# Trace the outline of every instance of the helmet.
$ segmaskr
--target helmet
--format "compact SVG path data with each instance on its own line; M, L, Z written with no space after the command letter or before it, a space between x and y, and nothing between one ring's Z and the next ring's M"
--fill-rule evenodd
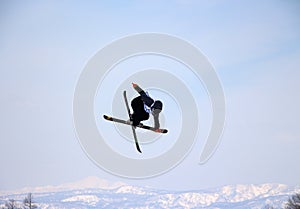
M161 101L157 100L156 100L152 106L153 109L157 109L162 110L163 105Z

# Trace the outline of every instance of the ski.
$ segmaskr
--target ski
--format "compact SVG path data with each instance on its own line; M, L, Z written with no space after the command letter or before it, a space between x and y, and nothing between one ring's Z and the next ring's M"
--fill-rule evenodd
M131 125L134 138L137 150L141 153L142 153L141 148L140 150L139 144L137 138L136 132L134 126ZM127 98L126 91L123 91L123 94L126 105L127 110L129 118L130 118L130 110Z
M106 120L114 122L123 124L127 125L131 125L131 122L129 121L123 120L118 118L110 117L112 116L103 115L104 119L106 119ZM140 123L137 127L136 125L136 127L144 129L153 131L159 133L166 133L169 131L166 129L155 129L155 128L150 126L144 125Z

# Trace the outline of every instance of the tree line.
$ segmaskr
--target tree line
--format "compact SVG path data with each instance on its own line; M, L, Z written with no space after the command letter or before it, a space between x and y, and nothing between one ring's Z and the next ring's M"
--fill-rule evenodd
M21 204L17 202L13 199L8 199L10 200L6 201L4 207L1 208L6 209L36 209L37 207L37 206L33 200L33 196L32 193L28 193L26 197L24 199L22 203L23 204Z

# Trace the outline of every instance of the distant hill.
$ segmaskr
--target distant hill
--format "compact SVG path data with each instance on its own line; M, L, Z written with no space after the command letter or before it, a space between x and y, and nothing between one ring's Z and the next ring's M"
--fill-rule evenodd
M285 203L291 195L300 192L300 187L288 187L287 185L279 184L243 185L231 185L208 190L184 191L175 191L159 190L151 188L132 186L119 182L113 183L94 177L90 177L81 181L72 183L65 184L58 186L51 186L31 188L25 188L17 191L5 192L0 192L0 208L3 207L6 201L13 198L19 206L29 191L31 192L38 208L47 209L63 208L67 209L76 208L76 209L83 208L201 208L214 209L221 208L230 209L246 209L279 208L283 208Z

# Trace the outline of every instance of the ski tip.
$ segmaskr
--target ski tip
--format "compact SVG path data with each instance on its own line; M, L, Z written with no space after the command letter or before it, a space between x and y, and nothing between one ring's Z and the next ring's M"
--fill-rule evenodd
M156 129L158 130L154 130L154 132L161 133L168 133L168 130L166 129Z
M104 119L109 120L113 119L112 118L112 117L105 115L103 115Z

